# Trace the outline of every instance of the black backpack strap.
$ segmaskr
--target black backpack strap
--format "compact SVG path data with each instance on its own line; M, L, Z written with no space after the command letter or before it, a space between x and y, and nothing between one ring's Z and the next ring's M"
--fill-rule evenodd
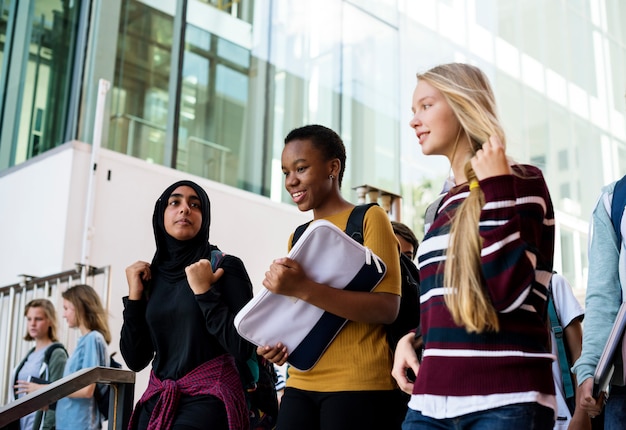
M354 240L363 245L364 241L363 232L363 226L365 214L372 206L379 205L376 203L370 203L355 206L350 215L347 222L346 226L345 233L349 236Z
M308 222L297 227L295 231L294 232L292 240L292 248L296 243L302 235L311 222L310 220L309 222Z
M365 214L369 208L379 204L375 203L369 203L355 206L352 211L348 219L345 231L346 234L362 245L364 241L363 234L363 225ZM292 247L294 246L311 222L310 221L297 227L293 234L292 243Z
M57 349L61 348L61 349L65 350L67 356L67 352L62 344L58 342L55 343L51 344L46 350L44 356L44 361L47 365L49 363L52 353Z

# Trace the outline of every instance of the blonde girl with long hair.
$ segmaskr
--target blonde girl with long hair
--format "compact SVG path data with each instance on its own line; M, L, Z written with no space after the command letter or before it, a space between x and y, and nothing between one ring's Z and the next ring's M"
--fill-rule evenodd
M107 347L111 340L107 314L96 291L88 285L80 284L71 287L62 293L63 301L63 315L69 327L79 329L80 335L76 347L67 361L64 371L65 377L82 369L97 366L108 366L109 362ZM56 430L70 429L75 430L91 430L100 429L102 418L99 412L94 395L96 384L94 383L75 392L57 402L56 415Z
M425 350L420 364L411 343L413 334L406 335L398 344L392 373L402 389L412 395L403 429L441 428L488 429L552 429L556 404L552 379L549 339L546 317L547 289L552 271L554 238L554 214L549 192L540 170L533 166L515 164L506 156L505 135L497 115L494 95L487 78L481 70L468 64L454 63L437 66L417 76L418 82L412 98L413 117L410 122L424 154L446 156L450 163L454 184L442 199L431 224L418 250L418 264L421 280L421 325ZM406 371L410 367L417 376L413 384L406 378Z

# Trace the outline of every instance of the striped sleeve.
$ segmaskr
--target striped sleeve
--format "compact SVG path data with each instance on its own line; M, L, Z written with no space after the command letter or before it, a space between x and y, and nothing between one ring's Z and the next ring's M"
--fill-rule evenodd
M479 182L485 197L485 203L480 214L480 234L483 240L481 255L483 275L494 306L498 312L509 312L522 306L527 306L529 311L540 311L533 308L535 302L540 307L545 301L545 297L540 297L547 289L553 265L554 239L554 213L547 186L540 170L532 166L514 166L515 174L489 178ZM531 294L538 295L537 301L532 299Z

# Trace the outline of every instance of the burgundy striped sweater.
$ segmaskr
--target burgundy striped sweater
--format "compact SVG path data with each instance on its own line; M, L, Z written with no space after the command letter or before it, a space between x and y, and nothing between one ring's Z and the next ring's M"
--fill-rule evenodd
M552 270L554 243L554 212L548 189L540 170L534 166L512 166L516 174L489 178L479 182L486 201L480 215L480 234L483 240L481 256L484 285L498 314L500 325L499 333L470 333L455 324L444 301L443 276L446 260L445 253L449 241L450 219L470 192L467 184L457 186L451 189L442 201L435 218L418 251L421 286L421 322L425 345L424 358L412 393L448 396L464 396L537 391L546 394L554 394L549 343L549 333L546 321L547 288Z

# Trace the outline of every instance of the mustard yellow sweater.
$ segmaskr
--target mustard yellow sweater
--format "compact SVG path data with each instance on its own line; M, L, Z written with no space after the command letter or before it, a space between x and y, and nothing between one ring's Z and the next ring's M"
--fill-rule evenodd
M348 321L317 363L311 370L303 372L290 367L286 386L311 391L325 392L354 391L389 390L397 387L391 375L392 364L392 355L388 344L384 325ZM398 244L388 217L382 208L376 206L369 209L366 213L363 226L364 244L383 260L387 267L386 275L374 290L375 293L383 292L401 295L401 281ZM324 218L342 230L345 229L351 209L338 214ZM291 247L291 237L288 245Z

